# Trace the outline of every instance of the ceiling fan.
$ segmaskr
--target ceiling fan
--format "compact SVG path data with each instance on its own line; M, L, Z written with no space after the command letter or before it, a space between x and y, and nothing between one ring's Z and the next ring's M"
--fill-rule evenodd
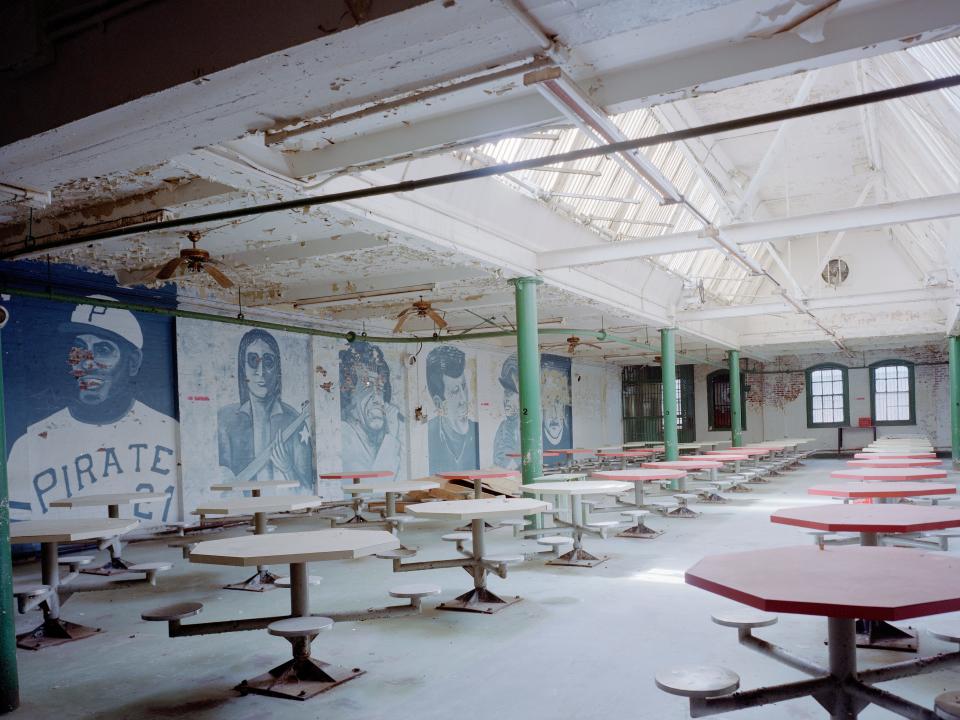
M600 345L594 343L586 342L575 336L571 336L566 339L567 354L574 355L577 347L582 346L591 347L599 350L602 349ZM545 346L545 348L559 348L564 346L562 345L555 345L551 346Z
M394 333L400 333L405 323L410 317L429 318L436 324L438 330L443 330L448 324L440 314L432 306L431 302L421 299L415 302L410 307L406 308L397 315L397 322L393 330Z
M198 273L205 272L219 285L224 288L231 288L235 285L234 281L216 266L223 264L216 260L211 258L208 251L196 246L202 236L199 232L192 231L187 233L187 239L192 243L192 247L181 249L178 255L160 266L138 271L118 271L117 276L121 285L140 284L149 283L155 281L166 281L192 273Z

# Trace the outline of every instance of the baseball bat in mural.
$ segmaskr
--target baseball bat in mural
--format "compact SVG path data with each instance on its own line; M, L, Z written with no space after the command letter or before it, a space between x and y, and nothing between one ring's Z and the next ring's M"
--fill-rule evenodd
M5 380L8 388L7 413L12 434L25 425L9 452L8 461L12 516L18 520L39 518L49 511L50 502L87 493L164 492L169 496L165 505L134 507L136 517L157 522L169 519L177 487L177 420L140 401L142 393L169 393L168 406L172 408L172 357L169 319L150 318L122 309L83 304L72 307L60 303L36 301L23 304L12 325L21 325L14 334L5 329ZM31 418L38 409L58 408L38 421ZM146 338L141 322L150 324L151 334ZM53 372L43 371L57 357ZM96 299L113 300L106 295L91 295ZM29 353L21 353L24 344L29 343Z

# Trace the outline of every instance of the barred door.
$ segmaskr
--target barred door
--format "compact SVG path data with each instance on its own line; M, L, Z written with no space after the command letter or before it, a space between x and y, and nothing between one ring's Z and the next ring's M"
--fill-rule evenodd
M623 432L624 442L657 441L663 439L663 393L661 368L657 366L627 366L623 368L622 383L623 407ZM695 440L693 365L677 365L677 416L678 438L680 442L691 442Z

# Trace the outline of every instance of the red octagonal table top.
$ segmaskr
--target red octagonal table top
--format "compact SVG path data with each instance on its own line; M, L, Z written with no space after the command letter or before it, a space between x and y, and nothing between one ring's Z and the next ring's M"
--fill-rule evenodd
M707 556L687 571L685 578L687 583L764 611L814 615L841 618L894 621L960 610L960 558L946 553L929 553L908 548L847 546L818 548L815 544Z
M853 454L854 459L863 460L903 459L932 459L936 458L936 454L932 452L920 452L892 451L890 452L862 452Z
M808 494L847 498L883 498L912 497L956 494L955 486L943 483L925 482L887 482L883 483L873 482L839 482L812 486L808 490Z
M849 461L847 464L852 467L883 468L928 467L943 467L942 462L938 459L894 458L878 457L869 459L857 459Z
M835 532L868 532L897 533L918 532L960 527L960 509L941 506L926 506L902 504L827 504L779 509L771 514L771 521L775 523Z
M740 447L717 450L712 450L706 451L705 455L729 455L733 454L753 456L758 456L770 454L772 450L765 448L749 448Z
M839 470L831 472L831 477L836 479L880 481L909 481L943 479L947 477L946 469L934 468L866 468L858 467Z
M436 473L436 476L450 480L465 479L476 480L506 478L512 478L517 477L521 474L517 471L505 470L464 470L462 471L449 471Z

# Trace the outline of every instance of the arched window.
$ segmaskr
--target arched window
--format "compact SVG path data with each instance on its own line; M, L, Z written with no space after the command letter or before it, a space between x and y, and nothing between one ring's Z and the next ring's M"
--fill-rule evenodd
M806 371L807 415L808 427L833 427L849 425L849 398L847 368L838 364L827 363L810 367Z
M892 425L915 424L914 368L913 363L900 360L887 360L870 365L871 415L874 425Z
M729 372L725 370L717 370L707 375L708 426L708 430L712 431L723 430L730 430L732 425ZM741 431L746 429L746 375L741 372Z

